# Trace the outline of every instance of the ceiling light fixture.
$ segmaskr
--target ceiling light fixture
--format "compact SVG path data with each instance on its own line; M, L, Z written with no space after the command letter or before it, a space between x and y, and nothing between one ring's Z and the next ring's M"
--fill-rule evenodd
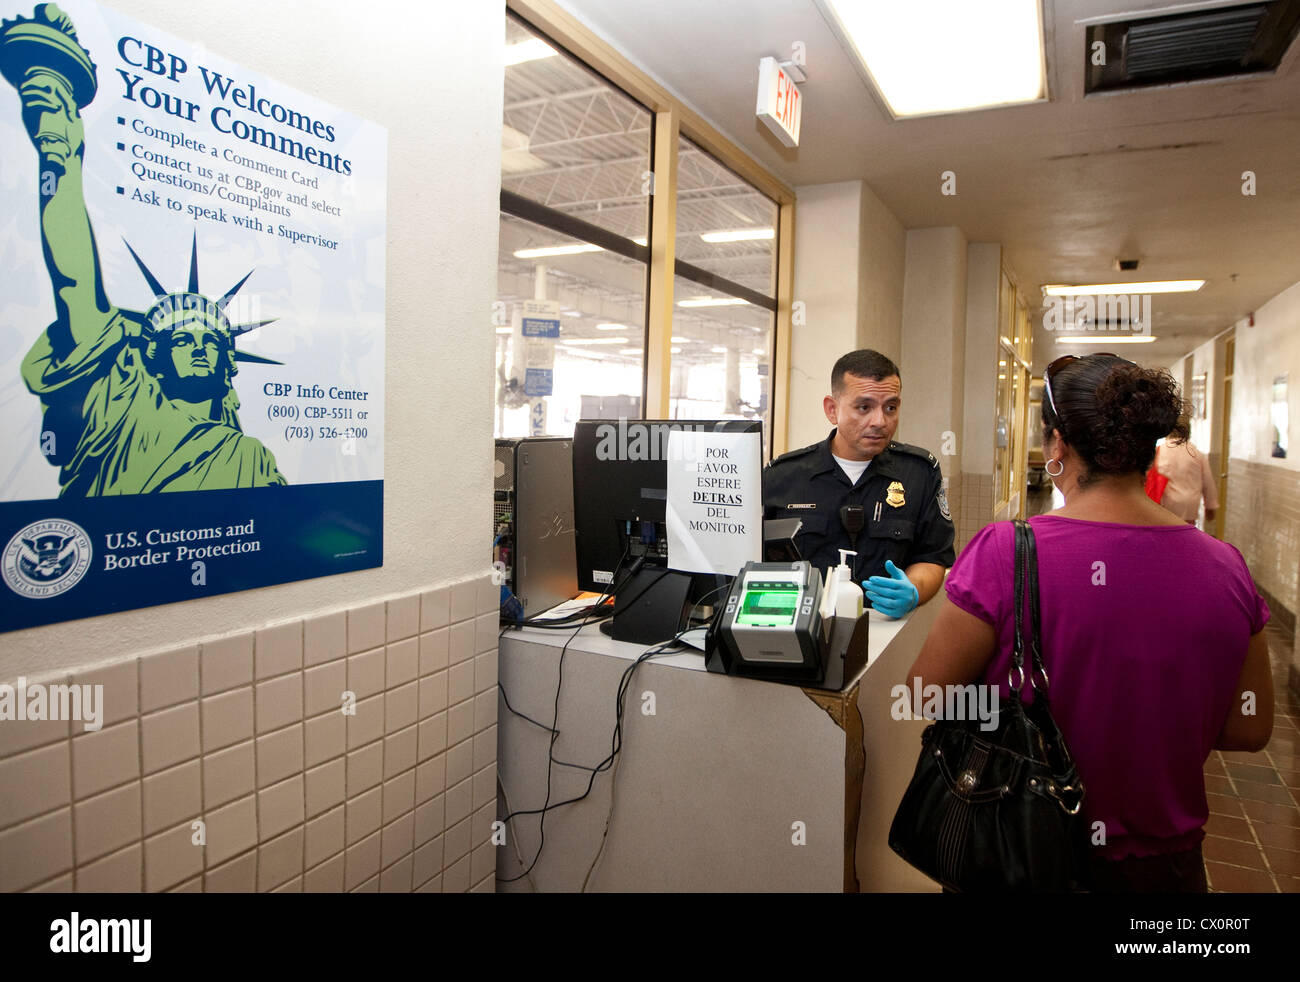
M562 344L569 345L595 345L626 344L625 339L619 338L569 338L564 340Z
M686 308L712 307L740 305L745 305L750 302L741 298L729 297L697 297L677 302L678 306Z
M1147 335L1123 335L1119 336L1089 335L1080 335L1078 336L1064 336L1055 338L1058 344L1114 344L1137 343L1150 343L1157 340L1157 336Z
M1066 296L1176 293L1197 291L1207 282L1203 279L1190 279L1187 280L1153 281L1141 282L1077 285L1047 284L1042 287L1042 295L1047 296Z
M625 331L630 329L627 325L616 323L598 323L595 329L607 331Z
M755 228L724 231L717 231L701 233L700 237L703 241L713 243L722 243L755 240L770 240L774 238L774 228Z
M820 0L840 34L855 51L863 69L895 118L958 112L1041 101L1047 98L1043 33L1038 0L985 0L979 4L961 0L934 0L924 3L867 3L860 0Z
M579 243L577 244L532 248L518 250L513 253L515 258L526 259L531 259L555 256L573 255L583 253L604 251L602 247L588 243Z

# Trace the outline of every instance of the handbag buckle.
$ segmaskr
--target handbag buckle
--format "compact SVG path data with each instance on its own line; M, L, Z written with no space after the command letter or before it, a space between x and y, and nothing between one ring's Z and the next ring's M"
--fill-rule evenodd
M1020 693L1026 676L1023 667L1019 665L1013 665L1012 669L1008 673L1008 685L1013 692ZM1015 679L1016 672L1019 674L1019 678Z
M967 796L971 794L975 789L978 783L978 778L972 771L966 770L957 778L955 789L958 793Z

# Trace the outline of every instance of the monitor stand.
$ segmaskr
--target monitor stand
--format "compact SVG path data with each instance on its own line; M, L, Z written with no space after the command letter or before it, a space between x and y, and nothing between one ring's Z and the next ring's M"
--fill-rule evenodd
M636 573L615 598L615 610L612 620L601 625L601 630L615 640L647 645L661 643L672 639L680 630L683 613L692 581L690 575L655 567L645 567Z

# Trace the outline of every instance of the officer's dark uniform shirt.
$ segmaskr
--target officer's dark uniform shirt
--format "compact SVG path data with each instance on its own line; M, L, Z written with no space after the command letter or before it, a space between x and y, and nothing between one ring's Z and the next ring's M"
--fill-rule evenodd
M821 571L840 562L839 549L854 549L841 522L840 508L847 504L863 505L865 524L857 536L854 578L857 583L872 575L885 575L884 563L890 559L899 570L919 561L951 567L954 561L954 529L937 459L923 448L894 442L872 459L854 486L831 454L835 429L825 441L785 454L770 463L763 473L764 519L800 518L803 524L794 540L801 556Z

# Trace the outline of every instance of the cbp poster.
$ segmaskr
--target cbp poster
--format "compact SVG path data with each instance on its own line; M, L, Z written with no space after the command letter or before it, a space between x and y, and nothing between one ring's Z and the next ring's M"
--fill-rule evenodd
M0 444L0 631L382 566L386 130L268 77L87 0L19 7L0 0L0 391L5 420Z

